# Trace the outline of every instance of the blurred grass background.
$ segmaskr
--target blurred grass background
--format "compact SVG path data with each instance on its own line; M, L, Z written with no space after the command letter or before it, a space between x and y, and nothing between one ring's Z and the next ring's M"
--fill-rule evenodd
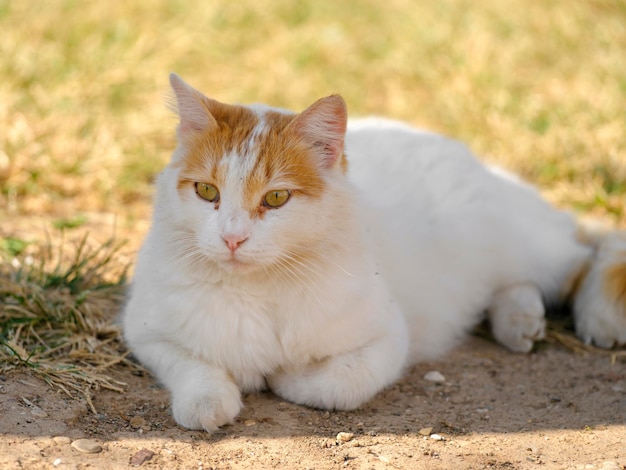
M168 72L175 71L196 87L223 102L263 102L300 111L320 96L337 92L343 94L353 115L379 114L397 118L461 139L487 159L512 169L541 187L548 198L563 207L600 216L623 226L626 185L626 9L625 0L435 0L377 0L311 1L271 0L214 1L148 0L138 2L73 0L23 1L0 0L0 225L5 237L21 217L48 215L67 228L83 224L93 213L114 214L129 228L148 218L153 178L166 163L173 148L175 120L164 106Z

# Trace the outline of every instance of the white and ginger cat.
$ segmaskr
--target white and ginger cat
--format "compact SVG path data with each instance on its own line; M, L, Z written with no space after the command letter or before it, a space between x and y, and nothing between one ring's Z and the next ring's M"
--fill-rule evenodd
M389 120L367 119L348 123L345 102L337 95L321 99L299 114L260 105L244 106L225 105L202 95L177 76L170 76L179 114L178 143L171 162L159 177L153 224L141 250L124 319L125 337L138 359L155 373L171 392L174 419L184 427L211 431L234 420L242 407L241 394L268 388L289 401L323 409L355 409L400 377L411 363L441 355L487 314L496 339L512 351L527 352L544 334L544 305L562 302L571 295L578 336L605 348L626 343L626 240L620 233L586 234L571 216L548 205L534 189L506 173L483 165L460 143Z

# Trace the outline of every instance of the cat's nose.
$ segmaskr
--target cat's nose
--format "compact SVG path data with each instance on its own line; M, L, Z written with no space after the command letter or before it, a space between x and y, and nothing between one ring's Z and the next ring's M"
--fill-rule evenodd
M228 247L230 251L234 253L248 238L244 235L234 234L226 234L221 236Z

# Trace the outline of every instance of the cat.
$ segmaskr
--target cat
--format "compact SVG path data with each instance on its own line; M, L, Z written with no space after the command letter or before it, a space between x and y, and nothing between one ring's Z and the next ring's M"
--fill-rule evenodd
M347 122L346 104L338 94L320 99L299 114L263 105L229 105L207 98L174 74L169 77L180 121L177 130L178 146L158 181L152 226L140 251L123 321L125 339L136 355L171 392L173 417L182 427L212 431L233 421L242 408L241 394L267 389L292 402L322 409L354 410L399 378L409 365L444 354L487 314L495 339L514 352L528 352L545 333L544 307L571 299L578 336L605 348L626 343L626 238L618 232L593 233L580 226L573 216L549 206L534 188L507 172L481 164L461 143L390 120L371 118Z

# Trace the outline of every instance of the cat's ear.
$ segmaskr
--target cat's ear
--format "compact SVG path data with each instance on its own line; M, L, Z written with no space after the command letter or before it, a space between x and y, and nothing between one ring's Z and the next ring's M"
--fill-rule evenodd
M200 132L209 130L218 126L216 121L210 111L212 101L201 93L189 85L175 73L171 73L169 77L171 87L174 93L175 103L172 99L171 107L179 115L180 123L178 128L179 136L183 137Z
M345 102L340 95L332 95L320 99L298 115L288 126L289 130L296 133L301 139L311 146L320 157L323 168L331 168L343 160L344 142L347 123L347 110Z

